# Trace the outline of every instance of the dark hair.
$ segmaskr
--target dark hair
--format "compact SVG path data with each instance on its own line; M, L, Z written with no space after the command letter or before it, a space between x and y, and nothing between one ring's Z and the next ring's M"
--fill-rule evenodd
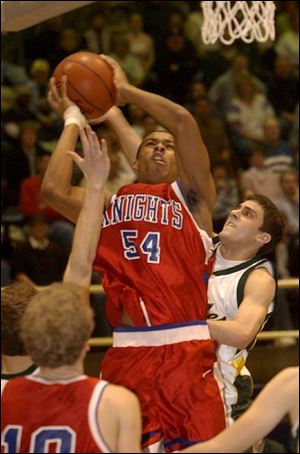
M23 342L20 337L21 325L21 321L28 305L34 296L38 294L38 291L31 285L27 283L15 283L1 289L1 352L6 355L13 356L19 355L22 356L27 354Z
M276 206L270 199L263 195L259 194L255 194L246 198L245 200L251 200L256 202L262 207L263 211L263 223L259 230L271 234L271 241L265 244L258 250L257 255L266 255L273 251L277 245L282 239L284 234L285 226L285 220L283 216L279 210Z

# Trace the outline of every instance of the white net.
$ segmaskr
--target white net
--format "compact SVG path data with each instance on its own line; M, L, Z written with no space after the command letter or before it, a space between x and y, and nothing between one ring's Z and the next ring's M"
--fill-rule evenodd
M227 45L232 44L236 39L241 38L245 43L250 43L255 40L259 42L263 42L269 39L275 40L275 24L274 20L275 12L275 5L274 1L202 1L201 3L203 14L202 39L205 44L214 44L218 39Z

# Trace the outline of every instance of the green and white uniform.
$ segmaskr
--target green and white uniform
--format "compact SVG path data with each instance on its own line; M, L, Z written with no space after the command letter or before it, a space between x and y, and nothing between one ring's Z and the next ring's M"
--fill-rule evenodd
M235 261L224 259L220 251L220 247L217 247L215 261L212 273L209 280L208 289L208 297L209 313L208 318L214 320L235 320L240 305L244 297L244 290L246 281L249 275L254 269L261 268L265 268L276 281L276 295L267 312L267 316L261 328L262 329L274 309L276 298L277 300L277 281L274 266L268 259L256 257L246 261ZM252 381L251 376L245 365L249 350L255 345L256 337L245 349L241 349L223 344L218 347L218 365L216 365L216 374L221 373L224 384L224 399L227 412L228 423L230 423L242 413L246 410L250 403L250 399L252 392Z

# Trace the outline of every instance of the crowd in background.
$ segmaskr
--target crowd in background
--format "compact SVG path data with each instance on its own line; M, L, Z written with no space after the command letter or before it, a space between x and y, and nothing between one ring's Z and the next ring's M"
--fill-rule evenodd
M276 38L274 42L246 44L239 40L229 47L219 42L213 45L205 46L200 35L203 18L200 2L180 1L110 2L99 2L54 18L18 33L2 33L1 86L1 107L2 111L1 132L1 238L2 242L1 285L5 285L14 280L32 282L37 285L46 285L61 279L70 248L74 226L45 204L40 198L41 184L50 157L62 128L62 121L50 108L47 101L48 81L56 65L66 56L81 50L108 54L118 61L131 83L164 96L186 107L195 117L208 150L217 191L217 198L214 214L214 231L220 231L229 211L249 194L260 193L270 197L286 216L287 226L285 240L279 246L274 257L281 278L299 276L298 260L299 242L299 139L298 135L299 115L298 85L299 79L299 4L295 1L276 2ZM97 133L108 140L111 163L111 170L107 184L107 191L111 196L120 186L134 181L135 176L122 154L118 142L111 131L101 124ZM141 137L159 127L150 116L135 105L124 107L124 113L135 130ZM284 317L279 318L285 328L296 327L293 312L297 307L291 303L292 314L285 311ZM85 185L81 175L74 168L73 184ZM109 328L104 323L98 327L98 334L109 335ZM296 300L292 290L281 296L291 301ZM95 310L99 310L99 301L95 301Z

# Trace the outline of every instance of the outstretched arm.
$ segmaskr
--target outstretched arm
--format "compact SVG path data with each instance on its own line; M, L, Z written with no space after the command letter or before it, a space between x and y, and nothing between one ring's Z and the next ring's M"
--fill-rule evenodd
M205 213L209 216L213 207L215 198L215 190L210 170L210 164L208 154L195 119L186 109L163 97L137 88L129 84L125 75L118 64L110 57L103 56L112 67L114 71L114 81L117 93L117 104L122 105L129 103L136 104L151 115L156 121L167 129L174 136L176 144L176 157L178 165L179 175L179 182L183 191L190 208L195 216L200 207L203 216L203 206Z
M209 453L239 453L244 451L256 442L268 434L281 420L288 413L292 419L292 423L296 422L296 412L298 412L299 388L299 368L287 368L278 374L265 386L249 409L231 426L212 439L207 442L202 443L198 443L189 448L183 450L182 452Z
M87 181L85 194L82 207L76 225L73 241L72 248L69 259L64 275L63 281L77 284L86 287L90 286L92 267L95 256L100 234L103 215L104 203L104 186L108 176L109 170L109 159L107 153L107 146L105 140L101 139L100 144L95 132L91 130L89 125L84 130L80 130L80 136L83 147L84 159L72 151L67 152L82 171Z
M48 96L49 105L63 118L65 118L65 123L63 131L53 152L44 177L42 185L42 197L50 206L73 222L76 222L78 216L82 205L85 189L71 185L71 181L73 165L72 160L66 155L66 151L75 149L78 138L80 127L84 127L87 123L85 118L81 113L79 109L67 96L66 81L65 75L62 79L61 90L57 89L54 77L50 81L50 90Z

